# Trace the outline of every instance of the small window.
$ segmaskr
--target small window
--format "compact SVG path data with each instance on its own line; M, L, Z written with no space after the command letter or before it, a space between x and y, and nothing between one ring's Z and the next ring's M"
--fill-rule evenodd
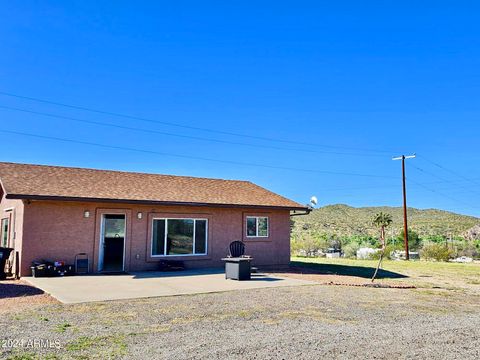
M197 255L206 255L207 251L207 242L208 232L206 219L154 219L152 230L152 256L174 256Z
M8 247L9 237L9 218L5 218L1 220L1 247Z
M252 217L248 216L246 219L246 231L247 237L267 237L269 236L268 221L268 217Z

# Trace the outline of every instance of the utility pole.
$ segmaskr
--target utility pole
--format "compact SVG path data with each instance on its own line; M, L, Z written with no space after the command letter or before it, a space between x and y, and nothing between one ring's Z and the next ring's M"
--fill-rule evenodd
M407 156L403 155L400 155L402 156L392 158L392 160L402 160L402 169L403 191L403 202L404 224L404 240L405 248L406 260L409 260L409 255L408 232L407 209L406 185L406 181L405 160L408 159L415 158L416 156L415 154Z

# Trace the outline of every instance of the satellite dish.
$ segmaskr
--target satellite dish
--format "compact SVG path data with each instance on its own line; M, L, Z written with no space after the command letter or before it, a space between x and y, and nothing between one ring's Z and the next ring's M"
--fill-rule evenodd
M317 205L318 201L317 197L316 196L312 196L310 199L310 204L313 206Z

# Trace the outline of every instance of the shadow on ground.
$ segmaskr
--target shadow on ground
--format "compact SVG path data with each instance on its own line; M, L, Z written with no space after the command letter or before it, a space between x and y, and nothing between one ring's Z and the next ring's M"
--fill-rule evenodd
M309 271L313 273L329 275L350 276L365 278L371 279L374 273L375 268L371 267L351 266L334 264L324 264L306 263L293 261L289 264L295 269L302 271ZM377 279L392 279L407 278L408 276L398 273L381 269L380 269L377 275Z
M203 275L211 275L224 274L225 270L222 268L208 268L206 269L192 269L180 271L156 271L134 272L130 273L130 275L133 275L133 279L163 278L172 277L183 277ZM251 281L257 281L274 282L284 280L279 278L271 277L262 273L251 273Z
M45 294L43 291L33 286L6 281L2 281L0 284L0 299L6 298L10 298L30 296Z
M284 279L272 277L267 276L262 274L257 274L253 273L252 272L250 281L259 281L272 282L283 281Z
M225 273L223 268L203 268L201 269L188 269L176 271L157 271L157 270L137 272L131 272L128 274L133 275L133 279L142 279L164 277L171 277L186 276L209 275Z

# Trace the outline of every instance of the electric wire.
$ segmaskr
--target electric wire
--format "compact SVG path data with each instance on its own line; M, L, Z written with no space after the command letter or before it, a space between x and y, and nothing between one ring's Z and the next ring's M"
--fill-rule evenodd
M165 125L175 127L201 131L225 135L273 142L312 146L327 148L359 151L381 153L390 153L392 151L376 149L370 149L354 147L345 147L330 145L282 139L277 138L243 134L215 129L193 126L155 119L130 115L114 112L95 109L89 107L74 105L43 99L0 91L0 95L17 98L30 101L52 105L89 112L140 121Z
M203 157L164 152L160 152L151 150L111 145L79 140L70 139L58 137L42 135L4 129L0 129L1 133L9 134L55 141L60 142L73 143L98 147L127 151L137 152L163 156L182 158L214 162L237 165L264 168L302 172L327 174L334 175L339 175L365 177L372 178L386 178L393 179L396 177L390 176L376 175L357 173L341 172L322 170L289 167L255 163L251 163L227 160L223 160Z
M76 122L94 125L121 129L151 134L155 134L168 136L187 139L218 143L222 144L243 146L269 149L292 152L299 152L323 154L343 155L350 156L374 156L378 157L384 155L374 154L365 154L341 152L303 149L284 147L237 142L194 136L172 133L150 129L121 125L92 120L88 120L67 116L48 113L35 111L26 109L0 105L0 109L8 110L27 113L52 118Z

